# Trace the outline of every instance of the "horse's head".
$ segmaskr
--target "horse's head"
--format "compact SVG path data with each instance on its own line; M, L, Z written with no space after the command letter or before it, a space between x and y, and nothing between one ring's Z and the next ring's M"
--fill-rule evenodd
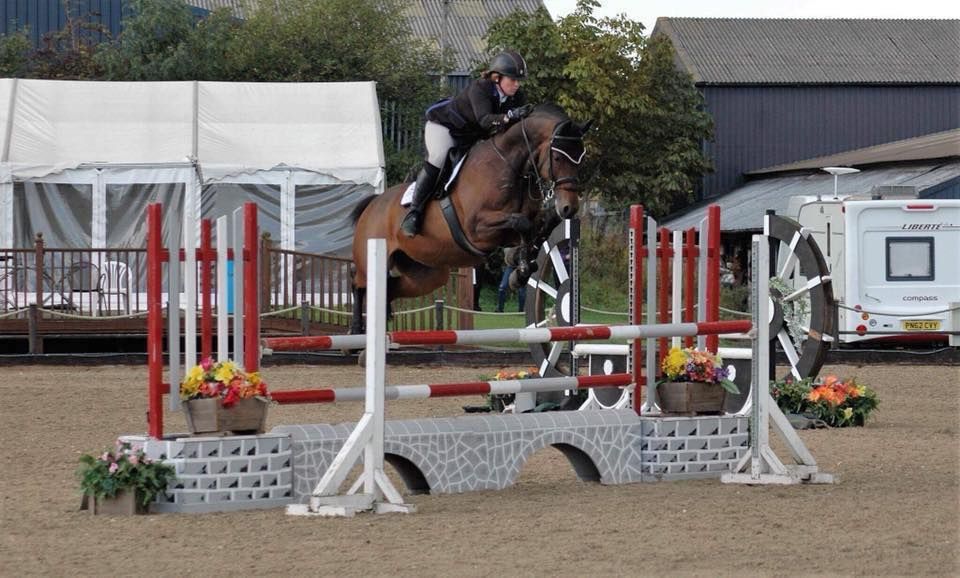
M578 213L581 188L578 172L585 155L583 138L593 121L580 124L574 123L559 106L551 104L543 104L537 106L530 116L521 121L521 129L531 155L530 162L535 168L537 183L545 201L554 199L557 213L561 219L571 218Z

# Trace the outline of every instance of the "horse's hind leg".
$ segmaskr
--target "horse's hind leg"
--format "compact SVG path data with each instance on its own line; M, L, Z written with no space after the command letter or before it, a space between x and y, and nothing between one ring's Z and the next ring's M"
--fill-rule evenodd
M350 328L350 334L364 334L365 328L363 314L366 289L362 287L353 286L353 303L352 320Z

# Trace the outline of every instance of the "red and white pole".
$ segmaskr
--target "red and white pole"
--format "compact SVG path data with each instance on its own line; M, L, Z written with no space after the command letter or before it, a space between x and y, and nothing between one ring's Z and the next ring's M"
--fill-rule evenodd
M643 280L645 276L644 263L644 258L648 256L646 246L643 241L645 217L643 207L639 205L633 205L630 212L630 231L629 236L630 250L632 261L630 265L631 274L630 285L631 289L630 300L630 324L639 325L643 323ZM641 387L646 385L646 378L641 369L643 357L642 353L643 343L640 339L633 341L630 346L630 357L628 365L632 373L635 386L633 397L634 410L639 416L642 407L641 396Z
M501 394L509 394L627 386L633 382L633 376L627 372L620 374L514 380L468 382L458 383L388 386L384 387L384 399L389 400L407 400L476 395ZM272 400L281 404L323 403L365 401L366 389L361 387L352 387L290 391L275 391L271 393Z
M720 295L720 207L716 205L709 205L708 210L708 233L706 301L704 305L706 309L705 320L710 321L719 321ZM715 335L709 335L706 341L707 349L713 353L717 353L719 345L719 338Z
M260 252L258 222L258 209L256 203L245 203L244 208L244 245L243 254L240 258L243 262L243 272L245 297L243 301L244 331L244 367L248 372L257 371L259 367L260 351L259 337L260 333L260 294L258 281L260 269L259 260Z
M529 343L542 343L573 340L582 341L618 339L662 338L745 332L751 328L751 322L747 320L655 324L651 325L584 325L565 327L491 329L487 330L397 331L387 333L387 341L394 345L478 345L502 342ZM364 346L365 335L317 336L268 338L262 340L263 347L274 351L301 351L322 349L359 348Z
M148 314L147 325L148 383L148 432L151 437L160 438L163 434L163 406L162 402L163 388L163 322L161 293L162 289L162 264L164 259L161 234L162 226L162 209L160 204L154 203L147 207L147 308Z

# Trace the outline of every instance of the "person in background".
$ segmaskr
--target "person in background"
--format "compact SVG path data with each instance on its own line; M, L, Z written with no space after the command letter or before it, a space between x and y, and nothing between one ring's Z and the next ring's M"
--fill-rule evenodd
M467 148L479 140L489 137L528 115L532 109L520 87L521 81L526 77L527 67L523 57L517 52L508 50L500 53L491 61L489 69L452 99L446 99L432 105L426 112L427 120L424 131L424 142L426 149L426 158L417 178L412 202L408 212L401 224L401 230L406 237L415 237L422 228L423 214L426 203L434 191L449 150L455 146Z
M510 290L509 283L510 276L514 268L504 264L503 272L498 289L498 304L496 310L498 312L503 312L507 294ZM524 312L525 308L526 288L525 284L518 288L518 312Z

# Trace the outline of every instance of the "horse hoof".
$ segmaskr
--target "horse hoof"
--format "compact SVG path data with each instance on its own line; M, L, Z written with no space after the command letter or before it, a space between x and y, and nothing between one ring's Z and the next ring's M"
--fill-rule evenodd
M358 365L363 366L365 366L366 356L366 350L361 350L359 354L358 355Z

